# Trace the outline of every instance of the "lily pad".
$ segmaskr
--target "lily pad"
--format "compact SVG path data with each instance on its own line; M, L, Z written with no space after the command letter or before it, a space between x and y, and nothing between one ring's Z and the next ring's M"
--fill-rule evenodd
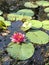
M32 23L30 22L24 22L22 26L21 25L21 30L25 31L29 30L32 26Z
M17 20L16 19L16 15L15 14L11 14L11 13L7 15L8 20L13 21Z
M43 10L47 13L49 12L49 7L48 7Z
M16 12L18 13L15 13L19 15L30 16L34 16L34 12L32 10L28 9L22 9Z
M34 47L31 43L27 43L27 44L22 43L22 45L16 44L18 43L12 43L11 41L10 45L8 45L7 51L9 55L13 57L14 59L21 60L25 60L31 57L34 53Z
M34 2L25 2L24 6L28 8L37 8L39 6Z
M7 28L3 21L0 21L0 29L7 29Z
M4 14L3 13L0 9L0 15Z
M11 22L9 21L3 21L6 26L10 26L11 24Z
M49 17L49 12L47 15L48 19Z
M30 58L30 56L31 58L34 53L34 46L30 43L26 44L28 43L25 44L22 44L21 48L21 52L19 56L20 61L21 60L25 60Z
M49 2L47 1L36 1L37 5L42 6L49 6Z
M42 27L42 25L41 21L37 20L30 20L28 21L27 19L27 23L28 22L32 24L32 29L37 29Z
M4 17L0 16L0 21L4 21Z
M28 32L27 31L26 36L28 39L30 41L34 44L41 44L39 45L43 44L47 44L49 40L49 38L48 34L47 34L44 32L39 30L35 30L33 31Z
M48 30L49 30L49 20L46 20L42 21L43 26L42 27L43 29Z

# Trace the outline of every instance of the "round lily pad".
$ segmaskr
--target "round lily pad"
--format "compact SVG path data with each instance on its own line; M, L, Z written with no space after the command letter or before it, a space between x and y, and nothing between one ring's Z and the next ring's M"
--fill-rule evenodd
M49 2L47 1L36 1L36 3L40 6L49 6Z
M30 16L34 16L34 12L32 10L28 9L22 9L16 12L18 13L15 13L19 15Z
M28 32L27 31L26 36L28 39L30 41L34 44L41 44L39 45L43 44L47 44L49 40L49 38L48 34L47 34L44 32L39 30L35 30L33 31Z
M47 13L49 12L49 7L48 7L43 10Z
M0 9L0 15L4 14L3 13Z
M22 43L22 45L16 44L18 43L13 43L11 42L8 46L7 50L8 54L14 58L14 59L19 60L25 60L30 58L34 53L34 46L30 43L25 43L27 44Z
M0 21L4 21L4 17L0 16Z
M21 60L25 60L30 58L30 56L31 58L34 53L34 46L30 43L26 44L28 43L25 44L22 44L21 48L21 52L19 56L20 61Z
M43 21L42 22L42 26L43 24L42 28L46 30L49 30L49 20L45 20Z
M42 27L42 23L38 20L29 20L31 21L27 21L30 22L32 25L32 29L37 29Z
M24 6L28 8L37 8L39 6L34 2L25 2Z

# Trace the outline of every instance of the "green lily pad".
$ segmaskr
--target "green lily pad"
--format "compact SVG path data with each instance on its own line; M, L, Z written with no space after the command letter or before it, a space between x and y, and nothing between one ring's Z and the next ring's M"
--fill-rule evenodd
M24 22L22 26L21 25L21 30L25 31L29 30L32 26L32 23L30 22Z
M34 2L25 2L24 6L28 8L37 8L39 6Z
M13 21L17 20L16 19L16 15L11 13L7 15L8 20Z
M42 6L49 6L49 2L47 1L36 1L37 5Z
M21 52L19 56L20 61L21 60L25 60L30 58L30 56L31 58L34 53L34 46L30 43L27 44L22 44L21 48Z
M3 13L0 9L0 15L4 14Z
M28 22L32 24L32 29L37 29L42 27L42 23L38 20L30 20L28 21L27 19L27 23Z
M0 29L7 29L7 28L3 21L0 21Z
M49 30L49 20L46 20L42 21L43 26L42 27L43 29L48 30Z
M10 45L8 45L7 51L9 55L13 57L14 59L19 60L25 60L30 58L34 53L34 47L31 43L27 43L27 44L22 43L22 45L16 44L18 43L12 43L11 41Z
M34 12L32 10L28 9L23 9L16 12L18 13L15 13L19 15L30 16L34 16Z
M49 17L49 12L47 15L48 19Z
M22 20L24 23L24 21L32 19L32 17L31 16L27 16L19 15L15 13L11 14L8 14L7 16L8 20L13 21Z
M4 21L4 17L0 16L0 21Z
M9 55L16 59L18 59L19 55L20 47L20 45L16 43L12 43L11 41L10 45L8 45L7 51Z
M6 26L10 26L11 24L11 22L9 21L3 21Z
M45 33L45 32L38 30L34 30L36 31L31 31L26 33L26 36L28 39L30 41L34 44L47 44L49 40L49 38L48 34Z
M43 10L47 13L49 12L49 7L48 7Z

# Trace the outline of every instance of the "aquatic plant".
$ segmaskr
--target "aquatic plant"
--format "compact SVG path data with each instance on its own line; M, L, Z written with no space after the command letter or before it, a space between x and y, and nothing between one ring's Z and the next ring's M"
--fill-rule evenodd
M49 20L46 20L42 21L42 28L46 30L49 30Z
M6 21L1 15L0 17L0 28L3 29L7 29L7 27L11 25L11 22L10 21Z
M12 21L16 21L21 20L22 22L26 22L24 21L29 20L33 18L31 16L27 16L19 15L15 13L11 13L7 15L8 20Z
M24 6L28 8L37 8L39 6L34 2L25 2Z
M49 2L47 1L36 1L36 3L37 5L45 7L45 6L49 6Z
M43 44L47 44L49 42L49 38L48 34L42 31L38 30L33 30L26 33L26 35L27 39L34 44L41 44L39 45Z
M34 16L34 11L33 11L30 9L22 9L18 11L17 10L16 14L26 16Z
M4 14L3 13L0 9L0 15Z
M25 42L25 35L21 33L14 33L11 38L12 40L10 41L17 43Z
M48 7L44 9L44 12L49 13L49 7Z

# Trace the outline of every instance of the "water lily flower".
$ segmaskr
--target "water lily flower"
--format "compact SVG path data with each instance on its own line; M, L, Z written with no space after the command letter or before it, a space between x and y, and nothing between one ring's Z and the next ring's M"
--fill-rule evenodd
M25 42L26 38L25 40L25 35L21 33L14 33L11 38L11 41L16 43L17 42L18 43Z

